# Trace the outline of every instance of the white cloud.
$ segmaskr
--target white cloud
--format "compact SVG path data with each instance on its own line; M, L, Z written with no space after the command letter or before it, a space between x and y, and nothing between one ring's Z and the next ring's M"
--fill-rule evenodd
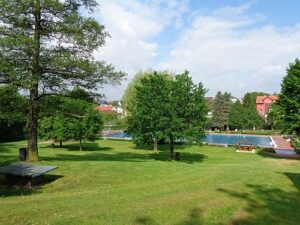
M181 23L181 15L186 9L186 5L184 0L149 0L142 2L135 0L100 0L99 14L95 14L97 19L106 26L106 30L110 33L111 38L108 38L104 47L99 49L95 54L96 59L104 60L115 65L117 69L128 73L128 81L124 82L121 87L105 87L104 92L109 99L121 98L121 97L128 82L139 70L145 70L154 67L154 61L157 56L158 45L155 39L167 26L179 27ZM173 26L173 20L177 22Z
M166 61L160 64L160 68L174 70L178 72L188 69L196 82L203 82L205 87L210 89L209 95L214 95L218 90L225 91L229 91L234 95L241 97L246 91L265 91L270 93L279 91L282 78L285 74L285 69L289 62L293 61L299 55L300 49L300 25L287 28L277 28L271 25L260 26L256 23L261 22L261 16L253 16L245 15L250 6L243 6L237 8L227 7L214 12L210 15L199 15L195 18L191 27L181 32L183 34L177 42L173 44L174 47L170 53ZM231 12L230 16L226 17L227 12Z
M104 24L111 35L105 46L95 53L96 58L112 63L118 69L128 73L128 81L119 87L105 87L104 92L109 99L120 99L127 84L137 71L151 68L158 69L167 69L178 72L189 70L195 82L203 82L206 88L210 89L209 95L214 95L218 90L229 91L240 98L247 91L279 92L282 78L285 74L285 67L298 56L300 49L300 24L289 27L276 27L271 24L265 24L264 15L248 13L254 1L237 7L227 6L204 15L194 10L188 8L188 0L101 0L97 19ZM161 35L171 35L166 31L169 26L178 31L176 35L177 40L173 43L166 43L172 47L166 55L161 56L159 49L164 47L160 46L158 41ZM164 36L165 40L175 40L169 38Z

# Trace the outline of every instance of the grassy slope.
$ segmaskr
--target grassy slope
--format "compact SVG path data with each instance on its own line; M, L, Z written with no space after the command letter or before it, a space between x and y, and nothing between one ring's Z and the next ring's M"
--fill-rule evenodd
M167 152L154 153L149 150L136 149L131 142L113 141L109 140L86 144L86 151L81 152L77 151L78 147L72 143L63 149L51 149L44 145L40 147L40 164L55 165L60 167L45 177L53 181L39 188L29 190L7 187L0 184L0 224L10 225L25 224L94 224L150 224L175 225L218 224L284 224L299 224L300 218L300 160L270 158L263 154L235 153L233 148L186 146L179 146L178 151L182 152L182 160L178 162L167 162ZM25 144L23 142L0 144L0 166L17 160L17 148Z

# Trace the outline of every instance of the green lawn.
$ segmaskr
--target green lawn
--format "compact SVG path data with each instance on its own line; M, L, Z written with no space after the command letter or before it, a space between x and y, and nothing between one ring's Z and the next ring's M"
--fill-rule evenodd
M204 146L177 146L177 150L181 152L182 160L169 162L166 150L155 154L150 150L136 149L132 142L103 140L93 143L85 144L86 151L80 152L77 145L72 143L62 149L51 149L45 144L40 145L40 160L38 164L54 165L59 166L57 170L50 172L46 179L50 182L35 189L27 189L3 186L3 176L0 181L0 224L11 225L26 225L59 224L64 225L79 224L132 225L136 224L187 225L210 224L253 224L257 225L276 224L300 224L300 160L273 158L263 153L256 154L236 153L233 148L228 148ZM0 165L5 165L17 160L19 146L24 146L25 142L0 144Z

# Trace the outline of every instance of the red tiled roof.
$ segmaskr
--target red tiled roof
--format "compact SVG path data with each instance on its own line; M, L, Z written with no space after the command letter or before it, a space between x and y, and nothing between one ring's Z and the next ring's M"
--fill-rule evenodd
M112 111L113 107L114 106L108 105L104 105L96 107L96 109L102 112L105 112Z
M266 98L269 98L273 100L274 101L278 100L278 96L274 96L270 95L272 96L257 96L256 101L256 103L263 103Z

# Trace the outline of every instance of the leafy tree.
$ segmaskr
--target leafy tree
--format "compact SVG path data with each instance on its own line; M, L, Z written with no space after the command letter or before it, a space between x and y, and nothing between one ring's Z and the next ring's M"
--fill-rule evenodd
M244 105L239 101L238 101L234 103L233 102L230 108L229 115L229 126L233 129L240 129L244 128L244 127L246 123L246 119L247 115L246 114Z
M41 136L49 139L53 139L60 142L60 146L62 146L62 142L68 139L74 139L79 141L80 145L80 150L82 150L82 141L94 141L97 137L103 128L103 124L102 115L97 109L96 111L95 105L84 100L80 99L75 99L68 97L61 97L59 110L58 110L53 114L49 116L42 118L40 124L41 127L40 132Z
M226 92L223 94L219 91L216 96L214 101L212 109L213 109L212 121L212 126L221 129L229 129L229 115L231 104L231 94L227 92Z
M165 131L168 126L170 121L169 114L169 110L168 106L170 89L170 80L167 79L167 74L161 73L155 73L148 76L144 76L140 81L140 85L133 86L134 90L134 104L133 101L128 109L130 113L128 119L128 132L133 136L134 140L137 144L147 143L154 142L153 150L158 150L158 140L166 137L166 133Z
M24 137L26 122L26 98L18 93L18 91L16 88L9 85L0 86L0 141L7 141L19 139Z
M279 97L279 99L276 104L279 106L280 111L283 116L284 127L284 131L291 133L295 132L298 135L300 135L300 61L296 58L295 62L290 64L286 75L283 79L281 86L281 91Z
M187 72L177 75L171 80L168 74L160 73L152 75L143 78L140 85L136 87L136 104L128 119L128 130L132 135L135 141L139 143L145 143L154 142L154 149L157 149L157 141L161 139L169 140L170 152L170 159L173 159L174 149L174 140L179 139L183 139L187 141L199 142L204 134L204 126L206 119L207 109L204 97L206 91L201 84L195 85L192 81Z
M53 115L51 116L42 118L40 122L40 136L48 140L52 139L55 141L59 141L60 145L61 148L62 146L63 141L66 141L69 137L68 129L67 124L67 119L68 118L63 115ZM54 147L54 142L52 146Z
M134 112L134 108L136 105L136 87L137 87L141 84L141 80L146 77L148 77L154 74L154 71L152 70L149 70L145 71L141 71L136 74L132 80L128 85L126 89L122 98L122 105L125 111L125 115L130 114L133 110ZM166 74L169 79L172 79L173 74L167 71L162 71L164 72L157 72L155 73L162 74Z
M50 95L59 94L75 86L80 86L91 90L95 90L100 86L107 83L114 83L120 80L124 75L122 72L115 72L113 65L107 65L102 61L95 61L93 55L94 50L104 45L105 39L108 35L103 26L98 23L95 19L88 17L97 5L97 0L67 0L63 1L53 0L0 0L0 68L1 82L10 83L23 89L29 93L28 108L28 161L34 161L38 160L37 133L39 114L40 100L45 96ZM88 10L84 15L79 12L84 9Z
M186 71L182 74L176 75L174 80L171 83L171 88L168 111L170 123L169 124L166 131L169 139L170 145L170 159L173 159L174 148L173 145L175 139L183 139L189 142L200 142L202 137L204 136L204 129L207 117L206 118L208 110L204 96L205 96L206 91L203 87L202 83L197 84L197 85L193 83L192 79L189 75L188 71ZM168 105L167 103L162 103Z
M243 98L243 104L245 108L245 119L246 117L245 124L245 128L252 129L262 128L264 124L264 120L258 113L256 107L256 97L258 96L262 96L266 95L267 96L268 94L261 92L253 92L249 93L246 93Z

